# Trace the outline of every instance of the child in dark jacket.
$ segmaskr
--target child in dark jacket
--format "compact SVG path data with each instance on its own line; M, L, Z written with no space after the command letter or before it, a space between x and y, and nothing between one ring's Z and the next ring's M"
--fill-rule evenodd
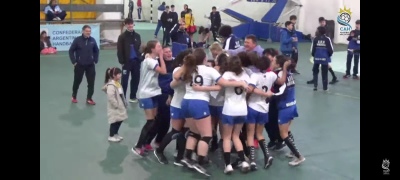
M346 67L346 74L342 77L346 79L350 77L350 71L352 59L354 58L353 74L352 75L353 79L359 79L358 74L358 69L360 54L360 20L357 20L356 23L356 30L351 31L350 34L347 39L349 41L348 46L347 60Z

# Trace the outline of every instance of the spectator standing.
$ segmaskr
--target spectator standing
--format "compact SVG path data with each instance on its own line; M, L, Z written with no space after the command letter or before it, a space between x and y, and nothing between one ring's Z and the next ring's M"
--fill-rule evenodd
M129 102L133 103L137 102L136 93L137 93L140 75L141 56L139 51L141 44L141 36L134 31L134 21L130 18L126 18L125 23L126 31L121 34L118 38L117 47L117 55L119 63L122 65L122 86L125 97L126 97L126 93L128 86L129 75L131 74L130 87L130 91Z
M285 22L285 28L282 29L280 36L280 50L284 56L290 57L292 56L293 48L293 42L297 42L297 37L293 37L293 32L292 34L293 27L293 23L289 21Z
M91 35L91 27L88 25L84 25L82 29L82 36L76 37L72 43L69 50L69 56L72 63L74 67L74 75L72 99L73 104L78 102L76 98L77 96L78 89L82 81L84 75L86 75L88 86L87 96L86 103L92 105L96 105L92 98L94 91L95 76L96 76L95 66L98 62L99 54L99 49L95 39Z
M170 11L169 6L166 6L166 10L162 13L161 17L161 21L164 29L163 41L162 43L163 47L164 45L171 46L169 45L170 41L170 32L173 27L177 22L176 20L174 23L174 19L175 15L171 12Z
M142 7L142 1L141 0L137 0L137 5L138 19L141 19Z
M158 33L160 29L162 26L162 24L161 17L163 13L166 9L165 2L162 2L160 6L158 8L158 21L155 32L154 37L157 38Z
M178 23L178 17L179 19L177 12L175 12L175 6L173 5L171 5L171 12L173 15L173 20L174 24Z
M183 19L184 21L185 17L185 16L188 12L188 5L186 4L184 4L184 10L180 12L182 13L180 15L181 19Z
M63 10L57 4L56 0L51 0L47 6L45 7L44 12L45 13L46 21L60 21L65 19L66 15L67 15L65 11L61 11Z
M298 41L294 41L296 42L292 42L293 46L293 49L291 57L292 58L293 68L292 73L297 74L301 74L296 70L298 59ZM291 15L290 18L290 22L294 23L293 24L292 37L296 37L297 39L297 35L296 31L295 26L297 22L297 16L293 15Z
M210 30L211 30L213 35L214 41L217 41L217 37L218 31L221 26L221 17L219 12L215 6L212 7L212 12L210 14L211 26Z

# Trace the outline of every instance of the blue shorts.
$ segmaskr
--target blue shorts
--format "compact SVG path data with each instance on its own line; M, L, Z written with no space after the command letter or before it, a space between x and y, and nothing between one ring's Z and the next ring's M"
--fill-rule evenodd
M264 124L268 123L268 113L263 113L255 110L249 107L248 108L248 112L247 119L246 123L253 124L260 124L264 125Z
M278 118L278 123L280 124L284 124L288 123L296 117L298 117L297 106L295 105L281 109L279 109Z
M160 96L156 96L154 97L148 98L138 99L139 103L139 107L145 109L153 109L158 107L158 99L156 99Z
M222 114L222 112L223 106L209 106L210 114L212 117L216 117L221 118Z
M184 117L181 109L179 108L175 108L177 107L170 106L170 111L171 115L170 116L172 120L184 120Z
M222 124L232 125L245 123L247 120L247 116L230 116L222 114L222 116L221 120Z
M183 99L182 101L181 108L183 115L186 118L192 118L196 120L202 119L208 116L210 116L209 103L208 105L209 102L202 100L187 99Z

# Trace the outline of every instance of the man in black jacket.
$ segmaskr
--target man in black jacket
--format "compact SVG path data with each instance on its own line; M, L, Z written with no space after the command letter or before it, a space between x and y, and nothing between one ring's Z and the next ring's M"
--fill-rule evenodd
M170 32L173 27L177 22L174 18L175 18L175 14L174 14L170 11L169 6L166 6L166 11L163 12L160 19L161 19L162 24L164 29L163 42L163 47L164 45L171 46L169 45L170 41Z
M211 30L213 35L214 41L217 41L217 33L219 29L221 26L221 17L219 11L218 12L215 6L212 7L212 12L210 14L211 26L210 30Z
M123 91L126 98L126 93L128 86L129 74L131 74L130 89L130 96L129 102L134 103L132 102L137 102L136 94L138 87L140 75L140 71L141 57L139 50L141 45L141 38L139 34L134 31L134 24L132 18L126 18L125 23L126 31L121 34L118 38L117 47L117 55L119 63L122 65L122 83Z
M82 29L82 36L76 37L70 47L69 52L69 56L72 63L74 67L74 75L72 99L73 104L78 102L76 98L77 96L78 89L82 81L84 75L85 73L88 84L88 87L86 103L92 105L96 105L92 98L94 91L95 76L96 76L95 66L98 62L99 54L99 49L97 44L94 38L90 36L91 34L91 27L88 25L84 25Z

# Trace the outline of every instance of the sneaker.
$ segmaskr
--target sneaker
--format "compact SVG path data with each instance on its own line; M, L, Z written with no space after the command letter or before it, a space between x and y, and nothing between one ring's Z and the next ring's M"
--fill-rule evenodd
M137 103L138 101L138 99L134 98L136 99L129 99L129 102L132 103Z
M241 164L241 171L244 173L248 172L250 169L250 165L245 161L244 160Z
M269 149L273 149L275 147L276 143L277 142L271 141L267 144L267 148Z
M53 18L53 21L57 21L58 19L57 18Z
M295 166L299 165L306 160L305 157L301 156L300 158L296 158L296 157L290 162L289 163L290 166Z
M224 173L227 174L231 174L234 170L231 164L230 164L226 166L225 165Z
M60 17L56 17L57 20L61 21L61 18Z
M135 154L141 157L145 157L144 156L145 153L143 148L138 148L132 147L131 151Z
M180 167L184 166L184 165L181 160L180 160L176 158L175 159L175 160L173 164Z
M284 142L278 142L274 148L273 150L278 151L282 150L286 145Z
M257 164L255 162L251 162L250 165L250 170L253 171L257 170Z
M155 150L154 153L155 156L159 162L159 163L164 164L168 164L168 160L167 159L162 152L157 152L159 151Z
M317 87L315 87L314 86L313 91L317 91Z
M148 152L149 151L153 151L154 150L152 146L150 144L147 144L144 146L144 150Z
M188 167L189 169L193 169L194 161L190 159L184 158L181 160L181 163Z
M87 99L86 102L87 104L91 105L95 105L96 103L91 99Z
M269 168L272 164L273 160L273 157L271 156L267 157L269 158L264 159L264 167L265 169Z
M78 102L76 98L74 97L73 96L71 102L73 103L77 103Z
M356 80L359 80L359 76L355 75L353 75L352 78Z
M240 167L241 166L241 162L239 158L237 159L236 160L236 161L232 163L231 162L231 166L235 169Z
M328 89L323 89L324 92L328 92L330 90Z
M347 79L351 77L349 76L351 75L347 74L343 76L343 79Z
M307 81L307 84L314 84L314 80L309 80L311 81Z
M108 137L108 141L113 142L120 142L121 140L117 137L115 135L112 137Z
M291 152L290 152L285 155L287 158L291 158L295 157L293 153Z
M330 84L334 84L340 81L337 80L337 78L334 78L328 83Z
M208 177L212 175L211 174L207 172L207 170L197 163L194 163L192 166L195 170L201 174L202 174Z
M257 139L254 139L254 146L257 150L259 148L259 144Z
M117 134L114 135L114 136L119 139L121 140L125 139L123 137Z

